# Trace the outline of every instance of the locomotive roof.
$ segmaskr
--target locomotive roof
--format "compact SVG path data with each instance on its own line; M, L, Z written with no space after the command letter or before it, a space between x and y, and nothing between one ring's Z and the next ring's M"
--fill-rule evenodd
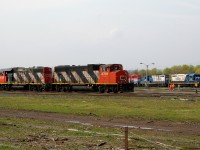
M41 69L45 67L42 66L32 66L34 67L29 67L29 69Z
M103 64L88 64L86 65L61 65L55 66L56 68L63 67L74 67L87 66L99 66Z
M15 67L11 68L8 68L0 69L1 74L3 72L9 72L14 70L18 70L18 71L26 69L27 68L21 67Z
M122 65L120 64L105 64L102 66L110 67L108 66L117 65Z
M60 65L58 66L53 67L55 68L63 68L70 67L70 65Z
M11 70L14 68L3 68L5 69L0 69L0 73L5 72L13 71Z
M200 75L200 74L195 73L192 73L188 74L189 76Z
M86 65L81 65L83 66L79 65L78 66L72 65L73 66L68 65L64 65L56 66L54 67L55 71L59 71L64 70L62 71L67 70L75 70L80 69L80 70L84 69L82 70L86 69L99 70L99 67L102 65L100 64L90 64Z

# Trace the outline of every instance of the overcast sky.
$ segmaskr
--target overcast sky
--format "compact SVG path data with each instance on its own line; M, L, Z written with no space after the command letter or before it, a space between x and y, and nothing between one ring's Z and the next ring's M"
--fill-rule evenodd
M159 69L176 65L181 65L185 64L192 65L198 65L200 61L200 0L0 0L0 68L4 68L18 66L42 66L69 65L83 65L97 63L109 64L112 63L120 63L124 65L124 69L144 69L145 65L140 65L140 61L148 65L154 61L155 65L150 67L155 67Z

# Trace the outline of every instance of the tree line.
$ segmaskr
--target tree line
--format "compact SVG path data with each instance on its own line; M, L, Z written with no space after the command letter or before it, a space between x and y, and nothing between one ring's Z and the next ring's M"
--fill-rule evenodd
M195 73L200 74L200 65L192 66L194 65L189 65L183 64L185 65L180 65L164 68L163 70L155 68L149 69L148 70L148 75L154 75L169 74L169 75L172 74L184 74ZM146 74L146 69L138 70L137 68L136 70L128 71L132 74L139 74L143 76L147 75Z

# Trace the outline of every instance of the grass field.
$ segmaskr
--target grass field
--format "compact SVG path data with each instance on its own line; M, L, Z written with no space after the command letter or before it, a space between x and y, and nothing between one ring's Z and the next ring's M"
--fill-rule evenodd
M30 110L46 112L52 112L69 114L88 115L95 115L101 117L127 118L138 119L159 120L163 120L189 122L200 122L200 116L199 118L200 110L200 101L196 100L190 101L183 101L173 97L149 97L140 97L110 96L94 96L72 95L60 96L56 95L52 96L48 95L37 95L33 96L21 95L14 95L10 96L5 94L6 95L0 95L0 108Z
M20 150L22 149L27 150L34 149L32 150L45 149L64 149L62 150L69 149L73 150L75 149L80 150L97 149L101 150L108 149L124 149L124 130L117 128L107 128L92 126L75 125L71 124L65 124L52 122L40 121L29 119L16 119L0 118L0 127L4 129L0 131L0 149L5 150ZM169 150L178 149L198 149L200 146L200 137L189 136L170 134L165 132L161 132L138 130L129 130L129 149L165 149Z
M85 116L93 116L111 118L117 118L141 120L170 121L175 122L200 123L200 102L198 98L169 96L161 97L138 97L116 96L109 96L109 94L104 96L96 96L79 94L61 95L36 95L14 94L10 95L6 93L0 93L0 109L4 110L28 110L42 112L50 112L66 114L71 114ZM39 149L76 149L80 150L97 149L124 149L124 128L114 128L98 126L89 126L78 124L71 124L58 122L54 122L46 120L43 121L35 119L1 117L0 120L0 149L4 150ZM200 137L198 136L177 134L169 132L165 132L150 130L141 130L133 129L129 131L129 149L196 149L200 148Z

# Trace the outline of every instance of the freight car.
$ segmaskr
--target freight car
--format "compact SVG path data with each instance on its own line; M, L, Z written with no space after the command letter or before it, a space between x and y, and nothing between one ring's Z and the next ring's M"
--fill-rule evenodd
M102 92L100 93L109 92L115 92L113 93L128 91L134 91L134 85L128 81L129 73L125 70L123 70L123 66L120 64L111 64L107 65L97 64L90 64L83 66L71 66L67 65L54 67L54 71L49 67L39 67L25 68L21 67L5 69L0 69L0 88L5 90L9 90L15 87L18 88L22 88L26 90L37 91L70 91L82 88L93 89L91 90Z

